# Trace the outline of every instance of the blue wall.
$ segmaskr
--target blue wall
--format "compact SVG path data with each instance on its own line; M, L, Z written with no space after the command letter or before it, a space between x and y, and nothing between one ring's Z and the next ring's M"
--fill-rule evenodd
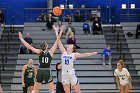
M15 24L23 24L24 22L24 8L46 8L47 6L47 0L0 0L1 4L0 2L0 8L6 8L6 10L4 11L6 15L6 24L11 24L12 20L12 16L15 16Z
M0 2L0 8L6 8L6 12L5 10L6 16L6 23L9 24L11 23L12 16L15 16L15 23L18 24L23 24L24 22L24 8L47 8L47 0L0 0L1 4ZM108 21L109 18L111 18L111 16L115 14L119 14L120 12L121 4L125 3L126 5L128 2L129 1L129 3L133 3L136 4L136 8L140 8L140 0L74 0L70 0L70 3L75 5L74 6L75 8L80 7L84 4L87 8L95 7L100 6L102 9L103 20L106 21ZM57 6L61 4L65 4L66 2L66 0L53 0L54 2L54 6ZM109 1L110 1L111 9L111 14L109 17L108 8L107 10L106 6L109 5ZM128 6L127 8L129 8Z

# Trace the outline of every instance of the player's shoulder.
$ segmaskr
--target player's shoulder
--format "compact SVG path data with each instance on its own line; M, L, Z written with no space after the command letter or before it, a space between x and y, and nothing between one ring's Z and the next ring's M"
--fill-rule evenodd
M27 65L25 65L24 64L23 69L27 69Z
M62 55L66 55L68 53L66 51L62 53Z
M124 71L129 71L125 68L123 68Z
M117 70L116 68L114 72L118 72L118 68Z

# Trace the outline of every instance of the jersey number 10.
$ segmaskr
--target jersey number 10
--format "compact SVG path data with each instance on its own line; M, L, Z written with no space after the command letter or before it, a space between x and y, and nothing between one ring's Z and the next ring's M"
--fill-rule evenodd
M42 57L42 63L48 63L48 57Z

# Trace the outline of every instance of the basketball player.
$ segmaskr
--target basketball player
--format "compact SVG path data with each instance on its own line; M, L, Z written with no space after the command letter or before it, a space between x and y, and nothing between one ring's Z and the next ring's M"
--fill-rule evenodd
M120 92L121 93L129 93L129 91L132 87L131 80L131 76L127 69L125 67L124 69L124 64L123 60L119 60L117 63L117 68L114 73L115 78L116 76L116 81L118 88Z
M27 93L28 88L29 86L30 93L31 93L34 87L34 78L36 77L37 71L36 66L33 65L33 61L34 60L30 59L28 60L28 64L24 65L22 71L22 81L23 93Z
M98 54L96 53L98 52L84 53L79 53L75 52L74 54L73 50L74 52L74 45L72 44L68 44L66 45L66 49L63 47L65 46L63 46L61 41L59 41L59 47L62 54L61 58L62 62L62 82L65 92L66 93L70 93L70 84L71 84L73 88L74 88L76 93L81 93L80 88L79 82L75 73L75 69L73 68L74 64L74 61L78 58L86 57L94 55ZM58 34L58 32L56 27L54 25L53 28L55 29L56 37Z
M56 93L65 93L62 83L61 75L62 71L62 67L61 62L58 62L56 65L57 74L57 78L56 89Z
M28 44L23 38L21 32L19 32L19 38L26 47L34 52L39 55L39 63L40 63L38 71L37 70L36 82L34 86L34 91L33 89L32 93L37 93L39 90L41 86L41 84L43 81L44 80L46 85L48 86L50 93L55 93L54 88L53 80L51 75L50 64L52 60L53 55L57 47L57 45L59 41L61 36L64 29L64 25L63 27L62 25L61 30L54 44L50 49L49 51L48 48L48 44L46 43L41 44L41 49L37 49Z

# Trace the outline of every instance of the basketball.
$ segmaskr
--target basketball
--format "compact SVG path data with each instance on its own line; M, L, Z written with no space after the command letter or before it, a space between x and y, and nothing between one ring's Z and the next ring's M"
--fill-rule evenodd
M53 8L53 14L56 16L60 16L62 12L62 9L59 7L57 6Z

